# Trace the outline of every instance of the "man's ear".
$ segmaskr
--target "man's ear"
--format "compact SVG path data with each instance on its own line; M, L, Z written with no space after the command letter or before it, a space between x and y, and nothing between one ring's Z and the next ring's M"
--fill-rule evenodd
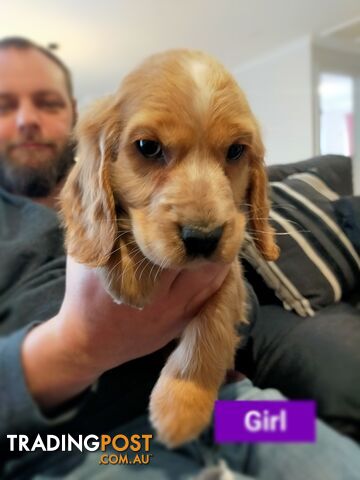
M78 119L78 113L77 102L75 98L71 98L71 105L73 117L72 127L75 127L76 124Z
M114 199L110 179L110 164L113 159L114 151L114 145L119 137L119 113L115 109L113 97L109 97L97 102L81 117L75 129L75 137L77 141L77 161L70 174L61 193L60 199L62 216L66 232L66 244L68 251L77 261L92 266L102 266L107 262L112 252L117 232Z

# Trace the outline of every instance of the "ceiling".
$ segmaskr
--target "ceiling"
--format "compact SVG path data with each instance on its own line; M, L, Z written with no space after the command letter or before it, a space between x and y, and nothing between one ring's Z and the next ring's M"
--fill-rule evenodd
M341 41L349 42L353 44L360 44L360 17L354 19L343 24L338 25L335 27L327 31L324 31L322 36L335 38Z
M360 18L360 0L151 0L89 0L85 2L66 0L57 3L44 0L1 0L1 14L0 37L8 35L20 35L27 36L44 45L55 43L59 45L58 53L74 72L75 88L81 103L114 90L125 73L147 55L167 48L182 47L203 49L215 55L228 67L232 69L309 34L315 35L334 30L339 25L346 25Z

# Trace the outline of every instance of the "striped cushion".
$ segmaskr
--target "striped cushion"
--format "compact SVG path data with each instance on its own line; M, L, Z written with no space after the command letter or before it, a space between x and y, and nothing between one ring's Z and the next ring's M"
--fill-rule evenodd
M289 176L281 182L270 182L272 206L270 213L270 221L277 233L277 241L282 253L276 262L265 262L257 251L251 237L247 233L242 254L262 277L268 286L274 290L286 309L292 309L302 316L313 316L316 310L332 303L339 302L341 298L353 290L360 277L360 259L352 244L338 223L333 204L340 197L315 173L300 173Z

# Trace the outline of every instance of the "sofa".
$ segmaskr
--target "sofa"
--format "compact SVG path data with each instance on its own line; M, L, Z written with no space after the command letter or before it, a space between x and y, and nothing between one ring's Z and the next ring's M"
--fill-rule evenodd
M337 155L327 155L295 163L267 167L273 201L277 202L273 214L275 231L282 250L280 263L274 264L272 272L251 250L242 255L245 276L254 289L259 301L259 314L249 327L246 342L237 354L237 368L251 378L254 384L262 388L275 387L290 399L316 399L318 416L339 431L359 441L360 433L360 267L355 254L359 255L360 210L359 197L353 196L351 158ZM283 227L294 231L299 238L294 243L291 232L279 232ZM284 291L284 276L286 281L291 280L291 287L295 292ZM311 253L297 250L302 240ZM309 260L314 251L320 251L319 257ZM320 190L325 196L316 198ZM285 213L285 221L281 210Z

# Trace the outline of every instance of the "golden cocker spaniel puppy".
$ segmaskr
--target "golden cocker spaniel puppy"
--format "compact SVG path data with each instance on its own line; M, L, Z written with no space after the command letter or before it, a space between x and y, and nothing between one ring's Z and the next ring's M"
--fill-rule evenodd
M218 391L228 369L232 367L235 350L238 343L236 325L246 319L246 299L238 257L247 223L251 229L258 249L266 260L274 260L278 253L268 221L267 180L263 162L264 150L257 124L244 95L231 75L216 60L198 51L176 50L152 56L125 78L116 94L96 103L77 124L78 161L72 171L62 192L62 207L68 252L79 262L100 269L105 287L114 299L138 307L145 305L153 291L159 269L195 268L202 262L230 262L233 266L221 288L183 332L178 345L169 358L152 393L150 401L150 418L161 440L170 446L176 446L196 437L209 424Z

